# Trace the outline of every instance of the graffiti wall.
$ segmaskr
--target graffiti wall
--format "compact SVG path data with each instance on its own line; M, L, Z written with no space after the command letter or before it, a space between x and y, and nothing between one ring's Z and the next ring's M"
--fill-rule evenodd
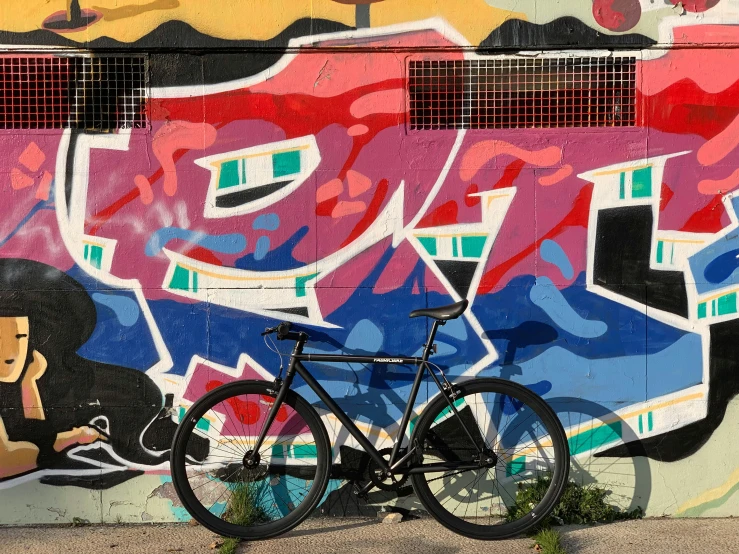
M739 514L739 470L732 430L739 420L739 305L739 198L739 2L731 0L516 0L441 1L351 0L194 2L190 0L26 0L23 9L0 10L2 121L0 132L0 455L1 523L186 520L170 482L168 456L175 427L190 405L212 387L242 378L275 379L283 362L258 333L284 320L309 333L312 353L369 352L417 355L427 337L427 321L407 318L410 310L468 299L472 309L440 329L434 360L454 381L492 375L524 384L548 400L567 429L575 480L605 484L615 505L678 516ZM312 373L379 447L392 446L414 375L410 368L315 362ZM334 443L334 477L319 510L327 514L374 513L380 504L417 508L411 488L374 492L366 503L347 494L352 483L365 477L367 459L307 385L295 389L317 407ZM421 388L418 412L436 392L433 383ZM190 455L205 456L210 448L206 437Z

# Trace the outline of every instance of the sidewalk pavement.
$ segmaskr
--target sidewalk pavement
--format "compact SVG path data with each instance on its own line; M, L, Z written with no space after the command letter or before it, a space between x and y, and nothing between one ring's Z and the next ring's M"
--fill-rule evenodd
M520 554L533 553L531 538L522 538L492 543L469 540L454 534L428 518L411 520L396 524L386 524L377 519L357 519L321 518L308 520L296 529L280 538L258 543L242 543L236 552L252 554L322 554L326 553L451 554ZM184 554L215 553L211 546L219 537L201 527L181 524L151 524L71 527L56 526L0 528L0 551L10 553L55 554L64 553L87 554ZM659 518L592 526L567 526L561 528L564 549L570 554L598 553L631 554L721 553L728 554L739 552L739 519L674 519Z

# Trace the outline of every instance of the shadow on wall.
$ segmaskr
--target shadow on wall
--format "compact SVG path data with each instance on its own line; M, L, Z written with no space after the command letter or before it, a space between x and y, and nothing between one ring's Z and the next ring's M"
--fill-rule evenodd
M598 484L610 492L605 501L625 511L631 511L637 508L647 509L651 493L651 475L648 457L607 457L598 455L615 441L634 434L625 421L608 409L594 402L570 397L555 397L547 400L560 418L568 432L571 457L570 480L583 486ZM373 516L383 505L405 514L423 509L413 493L410 483L405 483L396 490L373 490L364 501L352 493L355 483L362 485L369 481L370 460L368 454L343 445L340 450L341 462L333 467L329 492L316 511L320 515L343 516ZM514 419L507 426L521 433L521 437L536 435L531 422L538 421L523 410L517 412Z

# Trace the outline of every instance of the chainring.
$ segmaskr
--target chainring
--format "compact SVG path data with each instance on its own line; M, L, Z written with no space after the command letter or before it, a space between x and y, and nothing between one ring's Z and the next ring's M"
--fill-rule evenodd
M375 487L381 490L391 492L397 492L406 482L408 478L408 475L395 475L381 479L382 470L374 460L370 459L368 466L369 477ZM380 455L388 461L392 452L392 448L385 448L378 451Z

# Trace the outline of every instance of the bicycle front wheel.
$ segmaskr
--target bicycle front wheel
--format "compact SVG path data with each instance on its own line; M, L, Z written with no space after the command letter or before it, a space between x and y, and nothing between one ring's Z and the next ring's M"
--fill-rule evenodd
M328 483L331 458L330 443L324 426L311 404L290 390L258 452L258 466L249 468L245 464L245 458L252 455L254 446L275 399L271 383L259 381L241 381L218 387L202 397L188 410L175 433L171 454L171 465L173 484L184 507L203 526L221 535L249 540L267 539L285 532L299 524L315 509ZM188 455L190 442L201 443L205 438L210 443L207 457L196 460Z
M413 486L419 499L430 514L446 527L470 538L486 540L505 539L527 531L545 518L557 503L567 482L569 467L569 452L565 432L555 413L540 397L523 386L501 379L477 379L452 387L456 393L453 403L460 417L454 414L444 397L438 396L424 409L412 434L411 444L419 449L418 461L424 465L462 463L479 465L475 469L451 470L411 475Z

